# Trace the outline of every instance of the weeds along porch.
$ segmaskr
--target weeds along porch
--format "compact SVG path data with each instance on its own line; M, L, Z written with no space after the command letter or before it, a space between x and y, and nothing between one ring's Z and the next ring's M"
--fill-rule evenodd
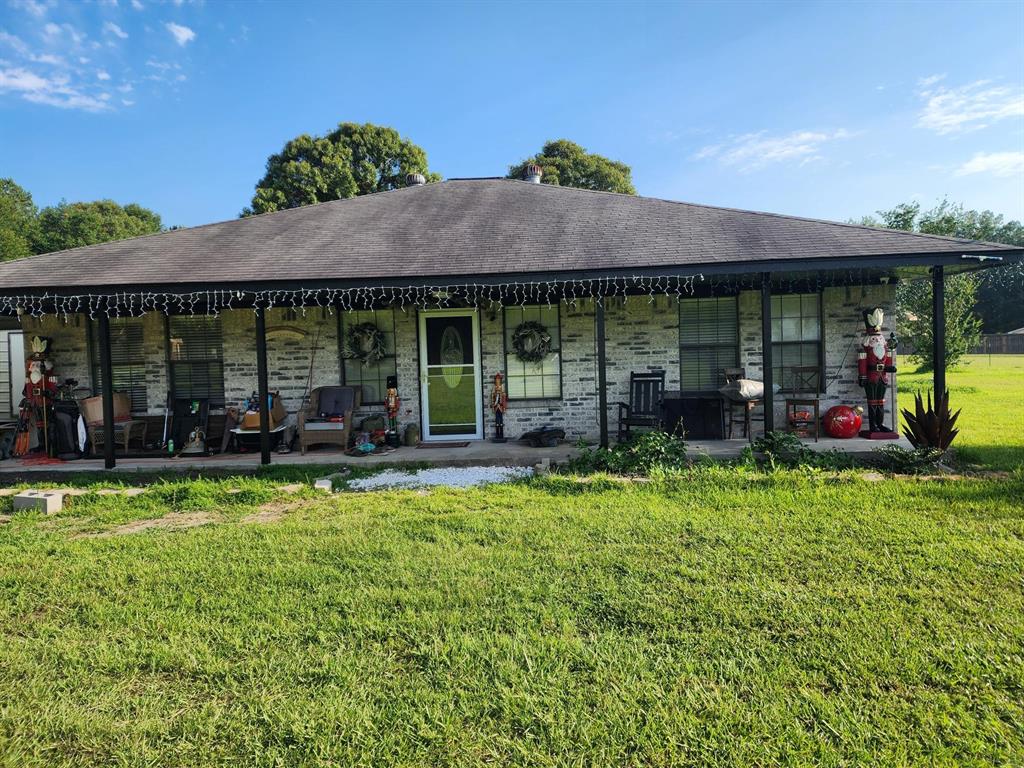
M634 408L636 373L658 379L658 403L675 403L691 441L727 437L719 391L730 374L764 384L749 430L771 430L789 423L786 399L816 400L822 412L832 404L861 404L857 359L865 311L880 308L885 314L885 333L893 333L894 287L902 280L931 279L937 298L935 359L942 360L942 290L944 274L1021 256L1017 248L518 182L488 179L444 182L0 264L0 313L18 318L29 364L53 365L37 394L55 410L59 401L99 396L99 418L89 431L124 439L102 441L105 467L124 457L167 457L169 439L185 437L166 412L189 416L215 454L231 441L269 462L275 447L301 427L335 431L343 423L355 434L391 429L385 410L390 384L397 384L399 440L413 427L410 442L472 443L494 435L493 380L501 372L507 400L503 426L510 441L544 426L561 432L569 445L579 439L606 444L619 433L623 405ZM256 410L231 434L229 417L248 403ZM310 413L309 399L325 392L335 408ZM49 338L50 350L33 353L31 338ZM894 399L886 398L884 418L892 424ZM937 366L935 385L944 389L944 368ZM237 280L238 273L266 278Z

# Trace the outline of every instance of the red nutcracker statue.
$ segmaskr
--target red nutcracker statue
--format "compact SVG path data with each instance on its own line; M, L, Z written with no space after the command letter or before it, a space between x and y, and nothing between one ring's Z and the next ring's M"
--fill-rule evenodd
M864 311L865 332L858 357L859 385L864 388L868 406L867 410L869 429L860 433L862 437L874 439L896 439L899 435L884 424L885 396L889 380L888 374L895 373L894 359L895 335L891 336L888 343L882 333L883 310L877 307L869 311Z
M491 409L494 414L495 432L493 442L502 443L507 441L504 435L504 414L507 409L508 398L503 381L503 376L500 372L495 374L493 387L490 400L490 405Z
M17 456L26 455L30 450L32 430L37 430L40 445L48 456L51 452L50 427L52 420L52 404L57 390L56 377L53 372L53 363L49 356L50 338L35 336L31 339L32 354L28 358L26 370L26 379L13 453Z
M400 444L397 417L400 406L400 399L398 395L397 384L397 376L388 376L386 381L387 387L384 401L387 418L387 422L386 439L389 446L396 447Z

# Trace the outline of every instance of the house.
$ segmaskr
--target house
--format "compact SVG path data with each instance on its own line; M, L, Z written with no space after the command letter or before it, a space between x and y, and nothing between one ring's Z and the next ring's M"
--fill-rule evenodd
M130 393L132 412L160 422L170 390L178 397L210 398L214 409L239 404L255 390L280 392L288 411L297 411L309 386L344 383L362 386L364 411L380 410L387 376L398 376L401 424L419 423L424 440L485 438L493 417L485 406L495 372L506 373L509 399L505 430L510 437L547 423L564 429L568 438L608 442L633 371L665 371L666 389L683 393L710 408L726 367L766 382L766 427L782 423L782 399L793 389L819 390L823 406L862 403L856 365L863 310L882 306L891 327L895 285L900 280L931 279L941 295L944 275L1020 258L1024 251L1006 246L771 214L543 185L536 167L530 179L475 178L423 184L421 178L393 191L43 255L0 265L0 315L19 316L25 334L51 336L58 375L99 394L107 349L114 389ZM550 338L547 353L538 362L523 362L513 350L513 336L526 322L538 323ZM350 354L353 328L370 323L385 357L364 362ZM792 371L796 366L815 369L809 380L797 381ZM945 386L941 366L935 383Z

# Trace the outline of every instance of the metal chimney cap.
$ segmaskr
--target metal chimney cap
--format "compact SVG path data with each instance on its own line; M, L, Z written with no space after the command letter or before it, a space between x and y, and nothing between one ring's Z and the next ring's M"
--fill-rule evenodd
M542 168L538 164L530 163L525 167L523 175L524 180L534 183L540 183L543 172Z
M424 185L426 182L425 175L418 173L410 173L406 175L406 182L407 186L415 186Z

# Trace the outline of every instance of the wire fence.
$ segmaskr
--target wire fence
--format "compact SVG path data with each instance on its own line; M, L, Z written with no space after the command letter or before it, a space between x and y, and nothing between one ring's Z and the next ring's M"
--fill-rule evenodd
M1024 354L1024 333L984 334L980 343L971 350L970 354L990 355L995 354ZM914 354L914 344L908 340L903 340L900 345L899 350L900 354L909 355Z

